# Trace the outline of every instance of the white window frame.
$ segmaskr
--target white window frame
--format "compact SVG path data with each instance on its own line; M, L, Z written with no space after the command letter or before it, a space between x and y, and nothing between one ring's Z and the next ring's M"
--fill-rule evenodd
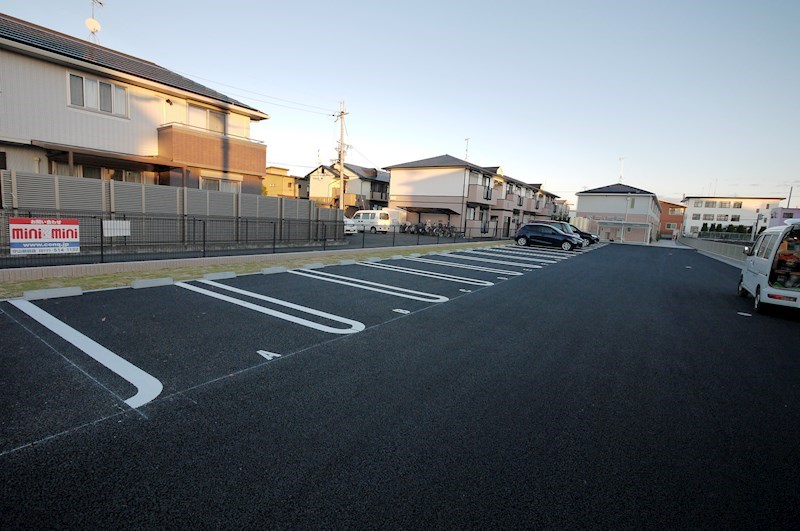
M187 107L186 124L195 127L190 121L190 115L191 109L200 110L205 113L204 125L201 128L209 132L226 135L229 125L228 114L220 110L207 107L194 103L189 103ZM221 131L211 128L212 120L212 114L221 116L222 124L222 129Z
M107 80L89 77L81 73L67 72L66 78L67 88L67 107L120 118L129 118L128 92L127 87ZM100 88L102 84L110 87L110 111L100 109L101 92ZM73 78L81 79L81 104L73 103L72 82Z

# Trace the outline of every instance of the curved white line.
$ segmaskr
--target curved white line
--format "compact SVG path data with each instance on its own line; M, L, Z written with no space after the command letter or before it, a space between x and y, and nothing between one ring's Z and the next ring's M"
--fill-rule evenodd
M494 251L504 253L513 253L521 255L535 256L555 260L567 260L574 256L574 254L565 255L553 253L546 251L539 251L528 249L521 247L515 246L513 247L495 248Z
M82 351L101 364L136 387L137 393L124 402L132 408L137 408L146 404L156 398L163 390L163 384L157 379L78 331L26 300L8 300L11 304Z
M465 250L464 253L473 254L483 256L498 257L497 253L501 253L500 258L512 258L520 260L550 264L554 264L558 263L557 261L540 258L531 257L515 254L511 256L503 256L502 251L498 250L491 252L483 252L479 251Z
M493 286L494 283L482 280L463 277L428 271L381 263L358 262L357 265L376 268L401 273L426 277L471 285L482 286Z
M485 258L481 258L472 256L466 256L459 254L452 253L447 255L449 257L464 260L476 261L488 263L493 263L503 265L507 265L526 268L531 268L540 269L543 267L535 264L514 262L498 260L494 260Z
M321 317L351 326L349 328L343 329L331 327L278 311L244 301L182 282L176 282L174 285L234 304L268 315L314 329L333 334L350 334L362 331L366 328L363 323L317 310L278 299L271 298L257 293L250 292L212 281L208 280L197 280L199 282L257 299L263 300L274 304L294 309L301 312Z
M466 264L461 264L450 262L443 260L437 260L421 258L407 257L403 257L403 260L407 260L444 266L492 273L499 274L505 274L513 276L520 276L524 274L520 272L505 270Z
M442 296L368 281L364 280L327 273L315 270L289 270L288 272L294 274L304 276L315 279L331 282L400 297L432 303L447 302L449 298Z

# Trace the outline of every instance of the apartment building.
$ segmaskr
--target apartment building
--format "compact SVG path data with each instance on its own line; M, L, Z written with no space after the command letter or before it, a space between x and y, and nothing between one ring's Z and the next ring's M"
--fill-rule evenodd
M736 227L743 226L757 234L762 229L768 226L772 210L779 207L779 203L785 198L777 197L730 197L708 196L687 196L681 201L685 206L683 236L698 237L701 231L707 230L713 225L722 225L723 229L730 225ZM702 229L705 224L706 229Z
M345 185L344 210L346 215L350 216L359 209L380 209L388 206L389 198L390 174L386 171L345 163L344 167ZM341 181L338 163L329 166L321 165L305 176L309 182L309 198L321 205L339 207Z
M410 213L409 221L449 223L474 236L481 234L497 234L508 237L519 226L536 217L552 218L557 210L556 195L542 190L540 185L528 184L505 175L501 167L483 167L446 154L426 159L393 165L385 168L391 175L391 190L389 198L389 207L403 209Z
M659 225L662 212L658 198L654 193L620 183L576 193L577 201L574 224L582 229L599 235L600 239L605 241L649 244L655 238Z
M57 32L4 14L0 14L0 151L0 168L31 174L47 174L132 183L157 184L207 190L261 194L266 160L266 145L249 137L251 123L270 118L265 113L148 61Z
M308 184L308 179L304 177L300 177L289 175L289 169L276 166L267 166L265 170L263 182L262 195L269 196L304 199L308 199L309 195Z
M665 201L659 201L661 211L661 215L658 233L662 239L673 239L682 233L684 213L686 207L683 205Z
M770 213L770 217L768 221L768 228L776 226L780 226L784 225L785 220L792 219L800 219L800 208L786 208L781 207L777 208L771 209Z

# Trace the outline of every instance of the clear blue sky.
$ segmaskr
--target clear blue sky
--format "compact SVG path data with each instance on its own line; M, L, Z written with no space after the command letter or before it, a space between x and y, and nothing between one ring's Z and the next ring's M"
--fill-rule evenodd
M507 175L545 188L574 202L574 192L618 182L621 157L625 157L623 182L655 193L662 199L680 199L682 195L786 196L794 185L792 206L800 205L800 1L507 0L301 1L105 0L94 16L103 25L97 43L160 64L267 112L273 118L255 127L254 136L268 142L267 164L286 166L299 176L334 158L338 127L331 116L345 100L349 163L380 167L448 153L463 159L469 137L469 161L484 166L502 166ZM91 15L91 0L5 0L2 12L78 37L89 38L83 21Z

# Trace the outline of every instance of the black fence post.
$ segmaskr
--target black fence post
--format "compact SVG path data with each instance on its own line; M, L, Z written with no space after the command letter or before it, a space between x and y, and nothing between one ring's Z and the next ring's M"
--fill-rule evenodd
M323 239L323 251L327 250L326 249L327 239L327 225L323 223L322 227Z
M420 233L418 229L417 234L417 243L415 244L419 245L420 243Z
M104 240L103 221L102 217L99 217L100 227L100 263L104 263Z
M394 226L393 228L393 232L392 247L396 246L395 245L397 231L399 226Z
M277 227L275 222L271 222L272 224L273 233L272 238L272 253L275 254L276 252L276 232Z
M362 233L362 248L365 248L366 227L364 227L364 231Z
M202 257L206 258L206 220L201 220L202 224Z

